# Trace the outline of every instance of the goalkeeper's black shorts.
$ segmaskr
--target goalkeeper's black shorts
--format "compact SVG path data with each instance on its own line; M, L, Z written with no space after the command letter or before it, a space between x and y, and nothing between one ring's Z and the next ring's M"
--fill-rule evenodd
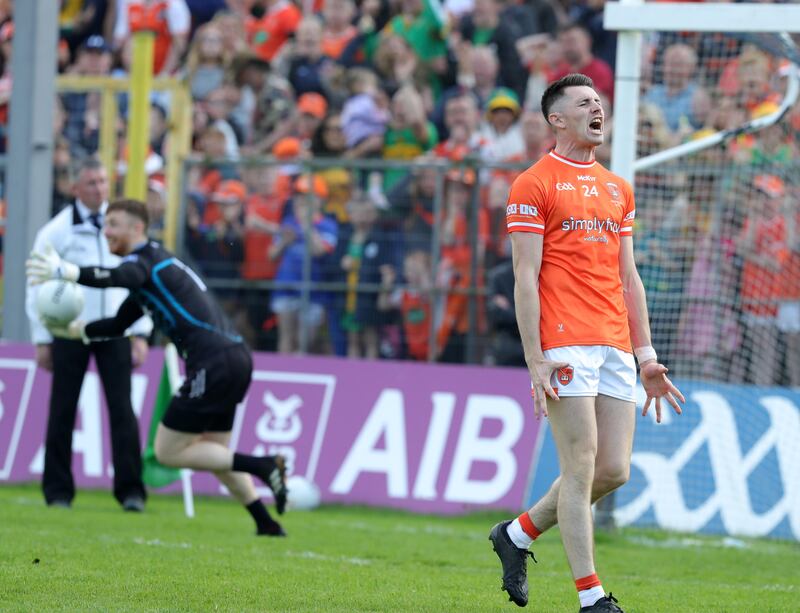
M245 345L239 344L223 349L199 363L192 365L182 386L172 400L162 420L163 425L171 429L188 433L219 432L227 432L232 430L237 405L242 401L250 384L252 375L252 359L249 351Z

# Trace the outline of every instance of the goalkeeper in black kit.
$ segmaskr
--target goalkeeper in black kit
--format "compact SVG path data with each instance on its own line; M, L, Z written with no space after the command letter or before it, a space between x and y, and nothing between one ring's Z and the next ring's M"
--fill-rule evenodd
M88 341L122 336L127 328L146 312L152 317L155 326L173 341L185 362L187 378L172 400L158 428L155 441L156 457L163 465L212 472L247 509L255 521L258 535L285 536L282 526L272 518L256 492L251 475L255 475L273 491L278 513L282 514L286 506L285 459L280 455L260 457L231 452L228 447L237 404L244 398L252 377L252 360L248 348L196 273L164 248L147 237L148 216L145 204L139 201L125 199L110 203L106 213L104 230L111 252L122 257L122 262L117 268L87 267L81 268L60 258L54 251L34 252L26 264L27 274L33 284L53 279L63 279L94 287L126 287L131 292L114 317L86 323L77 320L64 329L50 329L55 336Z

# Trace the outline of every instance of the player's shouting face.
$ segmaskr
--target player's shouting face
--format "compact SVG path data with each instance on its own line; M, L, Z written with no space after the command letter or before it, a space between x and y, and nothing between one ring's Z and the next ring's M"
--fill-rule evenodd
M562 95L551 108L549 118L551 125L561 132L561 138L573 141L574 145L581 146L597 146L603 143L604 133L604 113L599 95L593 88L586 86L573 86L565 89Z

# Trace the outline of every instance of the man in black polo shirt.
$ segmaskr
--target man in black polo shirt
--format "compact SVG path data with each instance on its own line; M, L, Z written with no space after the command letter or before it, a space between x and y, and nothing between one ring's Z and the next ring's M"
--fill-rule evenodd
M151 315L155 325L173 341L186 364L187 375L184 383L172 400L158 428L155 443L156 458L164 465L212 472L247 509L255 520L258 535L283 536L286 532L271 517L255 491L251 475L259 477L274 493L278 513L282 514L286 505L285 460L281 455L260 457L234 453L228 447L237 404L244 398L252 376L252 359L245 344L197 274L160 245L147 239L148 216L144 203L133 200L120 200L108 205L104 230L111 252L124 258L117 268L80 267L62 259L53 251L33 252L26 265L31 284L53 279L65 279L93 287L126 287L131 292L114 317L86 323L73 321L68 328L51 330L54 335L87 341L120 336L145 312Z

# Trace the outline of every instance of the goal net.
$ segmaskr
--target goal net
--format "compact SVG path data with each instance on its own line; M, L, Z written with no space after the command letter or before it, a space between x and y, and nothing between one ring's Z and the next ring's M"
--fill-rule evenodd
M800 386L800 354L793 342L798 333L796 257L792 257L791 241L798 212L796 193L800 107L793 105L797 86L794 47L779 35L655 32L646 37L638 121L636 188L638 224L636 235L637 264L647 292L654 347L675 376L723 382Z
M791 502L798 492L791 474L800 468L800 458L787 437L800 436L800 262L798 236L800 217L800 109L798 98L798 53L791 34L679 31L643 31L633 172L638 213L634 236L637 265L646 289L654 347L688 398L687 410L677 419L666 406L666 423L658 426L649 419L637 423L631 480L617 495L615 517L620 524L652 524L684 531L777 536L800 539L800 514Z

